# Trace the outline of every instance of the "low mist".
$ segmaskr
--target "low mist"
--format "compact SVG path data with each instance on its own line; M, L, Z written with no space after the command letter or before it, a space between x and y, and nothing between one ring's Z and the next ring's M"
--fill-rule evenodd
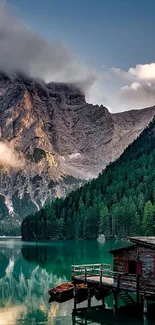
M22 169L24 166L24 160L20 158L16 151L10 146L8 144L1 142L0 143L0 167L9 167Z
M93 84L97 77L97 73L82 63L73 55L70 52L62 43L54 41L50 42L44 39L34 31L28 27L17 17L12 13L8 5L4 4L0 4L0 70L6 73L18 73L18 72L34 77L43 79L47 82L53 81L75 83L80 84L85 89Z

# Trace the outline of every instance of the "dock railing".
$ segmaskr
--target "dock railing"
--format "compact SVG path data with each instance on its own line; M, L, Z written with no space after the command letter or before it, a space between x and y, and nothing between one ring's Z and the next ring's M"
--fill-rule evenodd
M102 284L102 278L104 277L108 278L112 278L114 277L114 273L110 264L106 264L102 263L103 264L94 264L76 265L72 265L72 278L81 278L86 280L88 278L94 276L98 276L100 277L100 281Z
M133 277L129 276L125 273L118 272L114 272L111 265L102 263L103 264L94 264L76 265L72 265L72 279L75 280L80 280L86 283L89 279L93 277L94 279L92 280L98 279L96 280L100 282L100 284L110 284L110 283L117 289L122 288L126 288L126 290L129 286L134 292L137 285L137 278L134 274Z

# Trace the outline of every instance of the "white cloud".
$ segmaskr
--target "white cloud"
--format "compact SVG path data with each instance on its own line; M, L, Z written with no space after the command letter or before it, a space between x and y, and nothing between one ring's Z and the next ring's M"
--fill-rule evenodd
M155 80L155 63L150 63L152 64L143 64L145 65L139 64L135 66L137 67L131 67L128 71L128 72L131 76L135 77L140 80L148 80L152 81L150 80Z
M55 41L48 42L34 31L28 27L17 17L10 12L9 8L5 3L0 1L0 70L9 73L20 72L33 77L41 78L48 82L53 81L76 83L81 89L85 91L87 101L94 104L101 104L110 108L115 112L122 110L143 107L155 104L155 63L144 64L138 64L134 67L130 68L126 71L119 68L113 68L107 71L104 65L101 66L100 73L93 68L88 66L80 60L67 49L63 43ZM101 74L103 78L101 80Z
M102 105L107 105L106 100L106 98L104 96L102 86L102 82L98 82L94 83L91 87L90 86L86 92L86 100L87 102L95 105L95 104Z
M20 169L24 167L24 160L20 158L16 151L8 144L1 142L0 143L0 167L5 167L20 168Z
M121 110L127 110L135 108L142 108L155 105L155 63L151 63L147 64L138 64L134 67L129 68L127 71L118 68L114 68L110 69L110 73L112 73L118 81L118 83L121 83L122 85L115 93L112 97L115 97L115 103L117 107L115 110L113 103L111 103L111 107L116 111ZM111 100L111 98L108 99Z
M122 78L129 78L128 71L123 70L119 68L114 67L110 69L110 72L114 73L113 74Z
M94 69L89 67L84 63L83 63L65 47L63 43L55 41L48 42L34 31L28 27L17 17L13 14L5 3L1 3L0 6L0 70L9 73L20 72L30 76L43 79L47 82L53 81L68 82L76 83L86 87L90 85L98 78L98 74Z
M143 64L138 64L134 67L129 68L127 71L117 68L114 67L110 69L114 74L123 78L135 80L148 81L155 81L155 63L149 63L151 64L147 64L141 65Z
M127 105L132 108L142 108L155 105L155 86L150 84L150 83L141 84L137 82L135 82L130 85L130 86L125 85L127 86L122 87L120 91L119 96L120 103L125 103L125 105Z

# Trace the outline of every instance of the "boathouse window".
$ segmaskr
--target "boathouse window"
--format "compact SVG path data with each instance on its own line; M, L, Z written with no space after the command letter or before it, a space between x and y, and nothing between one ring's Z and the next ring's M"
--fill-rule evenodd
M137 274L137 265L136 261L128 261L128 273L131 274Z
M142 272L142 263L141 261L137 261L127 260L129 261L125 261L125 273L139 275L141 276Z

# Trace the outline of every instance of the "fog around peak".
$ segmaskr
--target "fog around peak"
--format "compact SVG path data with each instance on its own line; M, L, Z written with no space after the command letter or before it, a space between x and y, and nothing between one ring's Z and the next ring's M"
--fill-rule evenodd
M8 5L0 3L0 70L6 73L17 73L19 72L35 78L43 79L47 82L53 81L62 82L66 82L80 84L82 88L87 88L94 83L97 77L97 73L92 69L78 59L67 48L63 43L55 41L48 42L34 31L23 23L17 16L13 14Z

